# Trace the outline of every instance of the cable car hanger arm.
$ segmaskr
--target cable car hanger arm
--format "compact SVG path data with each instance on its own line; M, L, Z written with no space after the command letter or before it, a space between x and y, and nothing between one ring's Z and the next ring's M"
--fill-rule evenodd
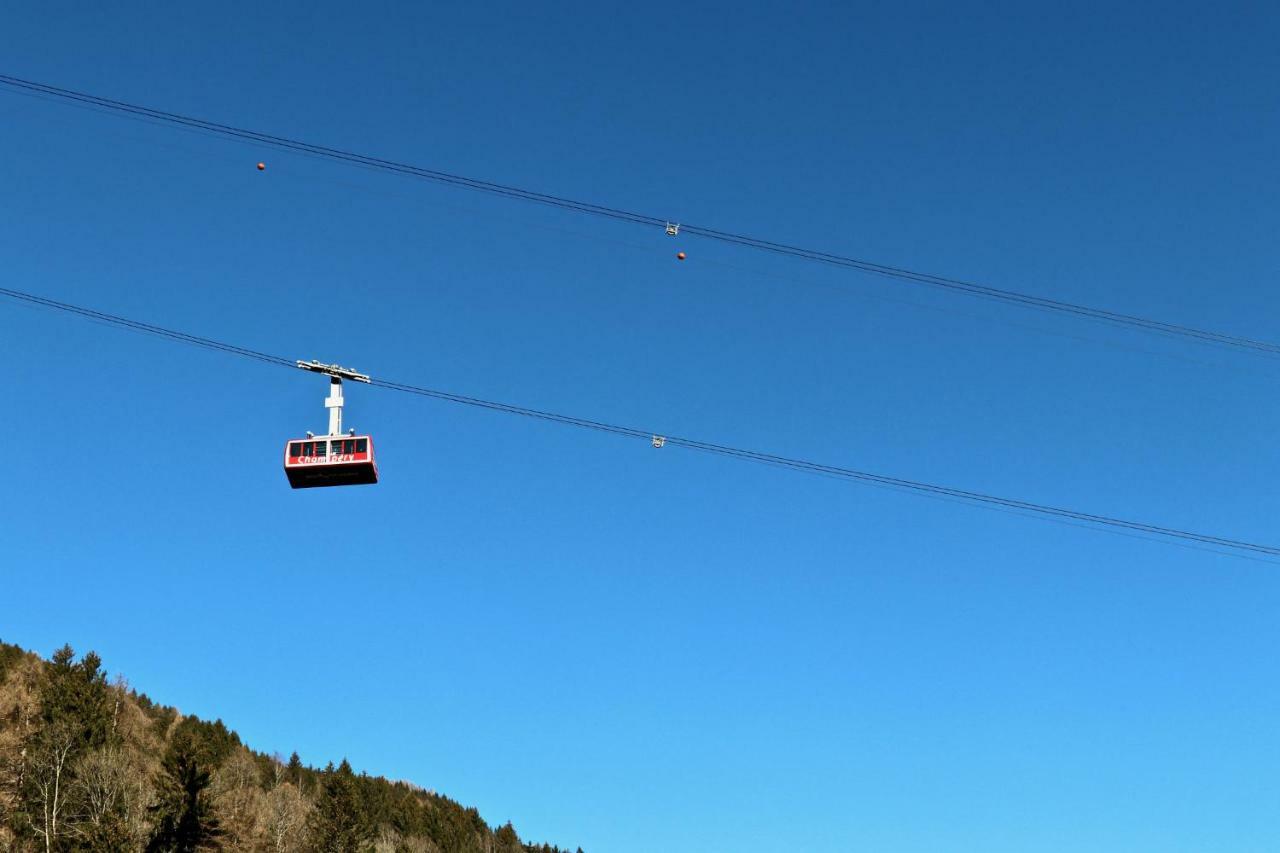
M309 361L297 360L295 365L299 368L328 375L335 378L352 380L367 383L371 383L370 375L363 374L336 364L325 364L313 359Z

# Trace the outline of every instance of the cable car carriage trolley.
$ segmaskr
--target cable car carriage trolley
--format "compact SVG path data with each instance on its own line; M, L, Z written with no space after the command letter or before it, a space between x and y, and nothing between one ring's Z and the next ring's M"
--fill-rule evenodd
M354 430L342 433L343 379L368 383L371 377L340 366L312 362L296 361L299 368L328 375L330 379L330 392L324 403L329 413L329 431L327 436L316 436L308 431L305 438L288 440L284 450L284 469L290 485L293 489L348 485L373 484L378 483L378 472L372 439L369 435L357 435Z

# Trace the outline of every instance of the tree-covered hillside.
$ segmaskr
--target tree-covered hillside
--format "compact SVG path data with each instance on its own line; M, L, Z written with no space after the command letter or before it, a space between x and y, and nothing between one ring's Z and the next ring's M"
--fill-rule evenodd
M15 851L255 851L375 851L385 853L569 853L555 846L523 844L511 824L490 828L476 810L413 785L355 773L346 761L320 769L304 765L295 752L288 760L253 751L219 720L208 722L155 703L120 680L109 684L99 657L91 651L78 660L69 645L57 650L48 662L16 646L0 643L0 849Z

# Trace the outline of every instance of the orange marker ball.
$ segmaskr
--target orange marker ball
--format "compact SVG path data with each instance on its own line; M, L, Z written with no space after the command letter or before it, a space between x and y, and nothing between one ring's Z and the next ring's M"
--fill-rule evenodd
M682 252L678 252L676 256L678 260L682 261L686 259L686 253Z
M260 162L258 163L257 164L257 168L260 172L261 171L265 170L265 163L261 162Z

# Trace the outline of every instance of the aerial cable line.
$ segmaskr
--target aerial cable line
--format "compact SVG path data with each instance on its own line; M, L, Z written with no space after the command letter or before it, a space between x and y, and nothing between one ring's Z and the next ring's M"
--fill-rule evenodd
M709 442L489 400L403 383L374 378L369 383L380 388L488 410L649 441L656 447L672 445L729 457L872 485L893 488L927 496L954 500L1116 531L1160 537L1175 543L1226 549L1235 556L1280 557L1280 546L1260 544L1004 497ZM0 287L1 296L129 329L154 334L168 340L182 342L295 370L299 362L283 357L21 291Z
M285 150L412 177L648 227L662 227L675 234L668 219L409 164L256 131L1 74L0 83L11 88L141 118ZM796 258L812 261L1019 306L1037 309L1264 354L1280 355L1280 344L1192 327L908 269L696 225L680 224L677 232Z
M294 361L229 344L114 315L32 294L0 287L0 294L22 301L82 316L92 320L152 334L175 341L191 344L276 365L294 367Z

